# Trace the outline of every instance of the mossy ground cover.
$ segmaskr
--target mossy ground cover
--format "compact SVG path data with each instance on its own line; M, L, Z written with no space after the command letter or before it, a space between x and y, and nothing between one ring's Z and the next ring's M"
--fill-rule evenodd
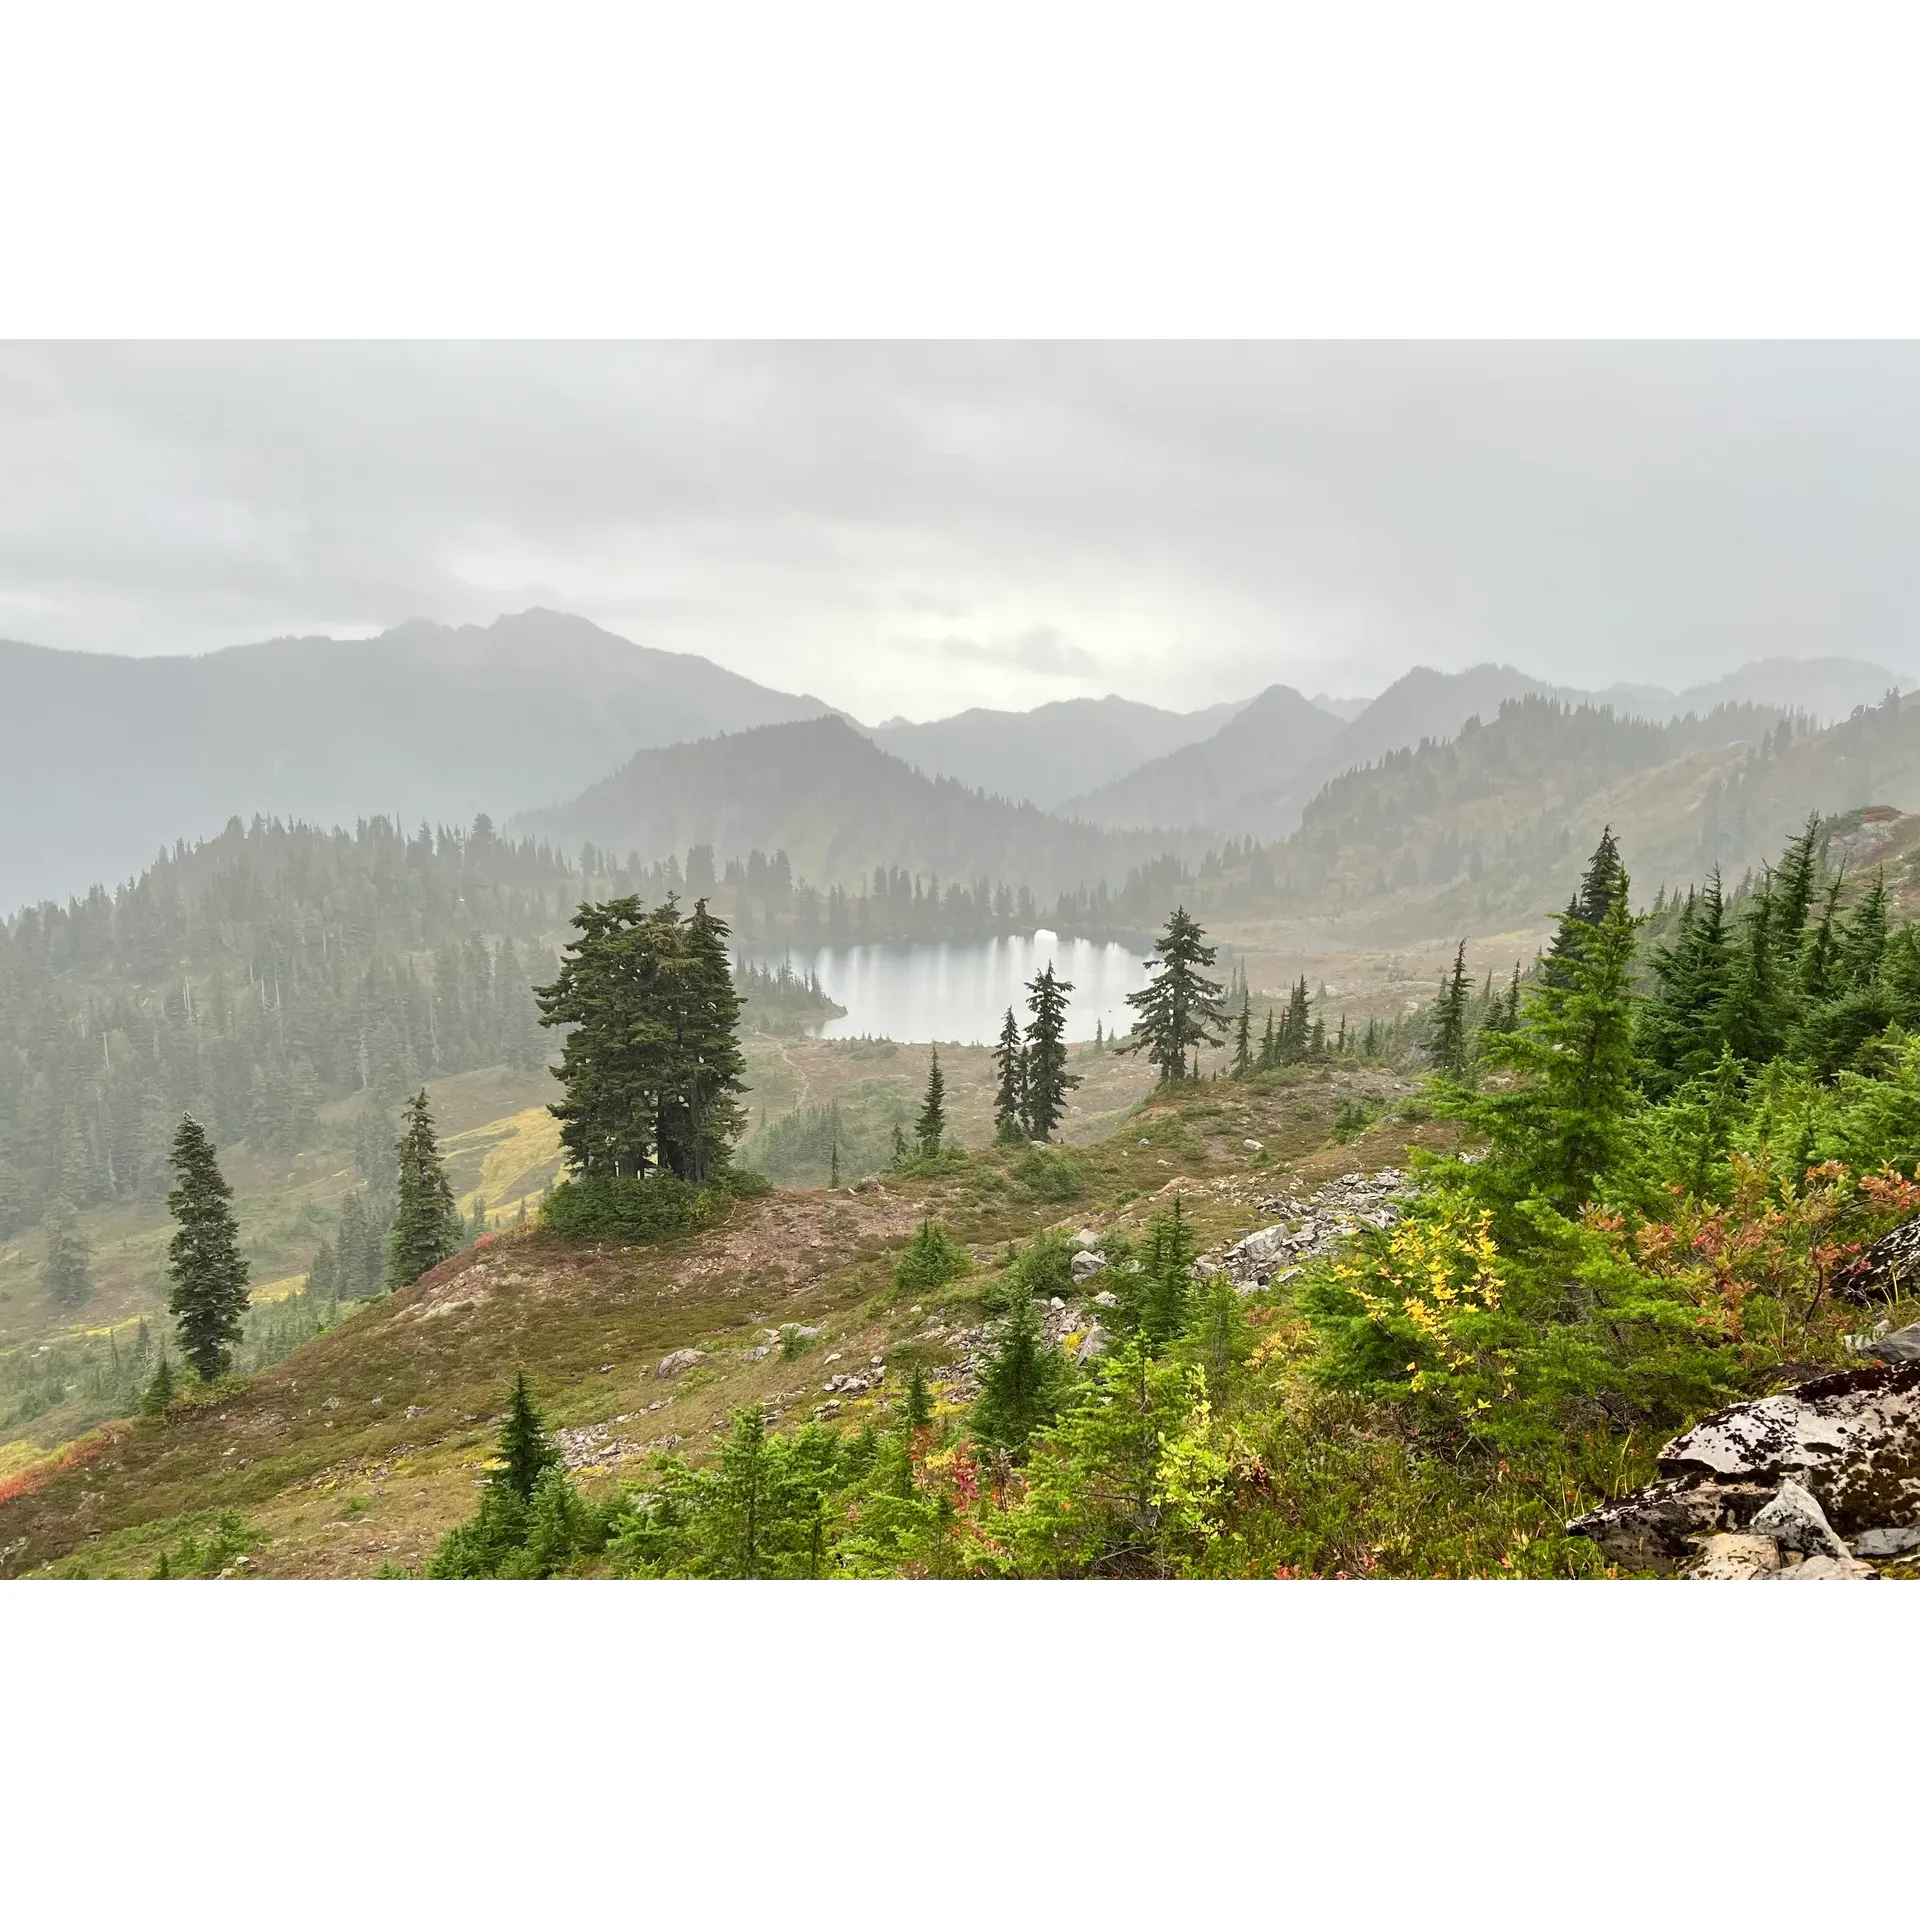
M1151 1099L1105 1140L1062 1151L1074 1197L1022 1177L1036 1149L979 1149L951 1171L875 1181L856 1191L791 1191L734 1201L722 1221L681 1243L636 1249L573 1249L538 1231L508 1231L458 1257L414 1288L368 1307L277 1366L199 1402L117 1427L97 1455L0 1505L0 1565L6 1573L144 1574L154 1558L142 1529L229 1507L266 1536L247 1574L336 1577L418 1565L444 1529L469 1513L515 1368L524 1367L556 1427L606 1423L621 1445L703 1455L741 1402L763 1400L789 1425L810 1418L831 1375L911 1347L927 1303L893 1293L892 1263L921 1218L938 1215L973 1256L977 1270L941 1293L948 1323L986 1316L985 1296L1006 1249L1044 1228L1136 1224L1179 1193L1204 1249L1260 1224L1255 1201L1293 1186L1304 1193L1335 1173L1399 1161L1412 1143L1441 1144L1434 1123L1386 1122L1344 1145L1332 1140L1334 1116L1367 1076L1297 1069L1243 1083L1212 1081ZM768 1329L796 1322L822 1329L796 1358L748 1358ZM709 1356L689 1373L657 1378L661 1357L687 1347ZM636 1450L604 1473L637 1478L647 1456Z

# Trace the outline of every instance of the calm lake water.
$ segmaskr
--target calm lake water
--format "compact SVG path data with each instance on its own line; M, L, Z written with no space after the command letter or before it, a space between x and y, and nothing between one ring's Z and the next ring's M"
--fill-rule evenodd
M821 1029L826 1037L875 1036L906 1042L995 1043L1009 1004L1024 1026L1027 1015L1025 984L1051 961L1057 977L1073 982L1067 1037L1071 1041L1091 1041L1097 1019L1108 1033L1127 1030L1133 1017L1124 997L1144 984L1143 957L1116 943L1061 938L1044 929L1032 935L948 943L884 943L807 951L792 949L787 957L796 971L816 973L824 990L849 1011Z

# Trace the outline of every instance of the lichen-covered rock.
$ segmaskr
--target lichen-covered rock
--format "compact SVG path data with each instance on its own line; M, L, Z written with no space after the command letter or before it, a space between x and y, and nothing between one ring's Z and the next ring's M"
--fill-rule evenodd
M1895 1367L1861 1369L1825 1376L1780 1394L1727 1407L1668 1444L1658 1458L1663 1478L1710 1476L1717 1480L1800 1480L1841 1534L1920 1521L1920 1361Z
M1567 1533L1590 1540L1607 1557L1631 1572L1671 1572L1695 1555L1704 1536L1738 1529L1769 1502L1775 1489L1766 1483L1660 1479L1622 1500L1585 1514L1568 1524Z
M1846 1298L1866 1300L1905 1290L1920 1270L1920 1218L1915 1218L1883 1236L1835 1274L1832 1284L1835 1292Z
M1723 1408L1668 1444L1658 1457L1659 1478L1635 1494L1569 1522L1568 1533L1593 1541L1611 1559L1632 1570L1670 1571L1693 1553L1708 1534L1748 1531L1790 1482L1797 1484L1833 1532L1842 1536L1920 1524L1920 1362L1831 1374L1779 1394Z
M705 1357L698 1349L686 1348L667 1353L655 1367L656 1378L670 1378L687 1371L701 1363Z

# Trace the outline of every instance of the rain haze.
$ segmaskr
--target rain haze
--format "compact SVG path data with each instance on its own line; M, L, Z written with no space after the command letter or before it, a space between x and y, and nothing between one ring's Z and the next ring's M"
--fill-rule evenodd
M1182 709L1246 696L1275 680L1334 697L1373 694L1409 667L1500 661L1566 685L1689 684L1770 655L1848 655L1911 673L1920 471L1920 352L1901 346L1134 346L60 345L0 348L0 637L125 655L205 651L286 634L372 635L416 615L458 625L539 604L577 613L645 645L704 655L769 687L813 694L870 722L1111 693Z

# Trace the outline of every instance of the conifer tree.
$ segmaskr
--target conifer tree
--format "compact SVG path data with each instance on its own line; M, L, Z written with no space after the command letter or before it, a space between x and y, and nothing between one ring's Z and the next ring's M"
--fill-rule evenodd
M335 1253L331 1244L323 1241L316 1249L310 1264L306 1292L309 1298L317 1302L335 1298L339 1290L338 1273Z
M163 1413L173 1402L175 1391L173 1375L168 1358L163 1351L159 1366L142 1394L139 1410L144 1414L153 1415Z
M657 1169L691 1182L706 1183L724 1171L743 1118L738 1101L745 1072L738 1042L739 997L733 986L726 945L728 930L700 901L684 921L673 899L648 914L633 895L602 903L583 902L572 921L581 936L566 949L558 979L535 993L543 1025L569 1027L558 1074L567 1096L554 1106L569 1164L583 1178L632 1178Z
M389 1289L409 1285L457 1251L461 1243L459 1219L437 1141L424 1086L404 1104L402 1134L394 1149L397 1166L397 1207L387 1251L386 1276Z
M1158 1355L1187 1330L1192 1297L1192 1269L1195 1252L1194 1235L1184 1216L1181 1198L1177 1194L1172 1208L1149 1218L1139 1260L1139 1272L1128 1281L1130 1316L1149 1352Z
M1014 1010L1011 1006L1007 1010L999 1040L993 1052L996 1076L995 1111L996 1139L1004 1144L1024 1139L1024 1118L1026 1111L1025 1055Z
M1276 1041L1273 1009L1268 1010L1257 1062L1262 1070L1267 1069L1277 1064Z
M931 1390L922 1365L916 1364L910 1373L902 1405L902 1427L909 1436L931 1425L934 1418L934 1408Z
M1291 990L1276 1043L1276 1062L1282 1065L1298 1064L1306 1058L1310 1039L1310 1003L1305 977L1301 975Z
M1637 1098L1638 1063L1633 1050L1636 999L1632 978L1635 942L1624 871L1611 907L1598 928L1568 915L1561 917L1560 965L1541 972L1517 1033L1488 1036L1484 1051L1489 1066L1512 1076L1512 1085L1490 1095L1456 1094L1457 1109L1491 1141L1481 1189L1494 1188L1508 1204L1537 1198L1572 1216L1591 1195L1595 1181L1616 1159Z
M1718 869L1684 906L1673 941L1650 957L1657 990L1642 1012L1639 1047L1648 1062L1648 1085L1662 1092L1713 1066L1728 1036L1728 1002L1733 963Z
M1774 931L1780 953L1795 954L1806 929L1818 888L1820 863L1818 848L1821 817L1816 812L1810 815L1800 834L1788 846L1777 873L1774 888Z
M945 1129L944 1098L944 1081L939 1064L937 1047L930 1048L930 1065L926 1093L914 1127L919 1152L924 1158L939 1154Z
M1188 1078L1190 1057L1200 1046L1222 1046L1223 988L1204 971L1215 964L1217 949L1204 943L1204 932L1181 905L1172 912L1147 964L1154 977L1127 1000L1139 1011L1133 1034L1117 1051L1146 1053L1158 1068L1162 1084Z
M1559 929L1542 965L1544 974L1551 980L1577 935L1576 928L1596 928L1603 922L1615 898L1625 892L1626 874L1610 825L1604 828L1602 837L1590 859L1580 887L1559 921Z
M1465 941L1459 944L1451 972L1443 981L1432 1012L1431 1056L1434 1067L1441 1072L1458 1075L1465 1070L1468 1058L1469 987L1464 962Z
M530 1501L542 1473L559 1463L559 1455L546 1436L545 1423L532 1398L524 1370L518 1370L501 1430L498 1463L489 1475L489 1482L510 1491L522 1501Z
M1251 1040L1250 1013L1250 999L1243 997L1236 1027L1235 1052L1233 1072L1236 1078L1245 1078L1252 1070L1253 1062Z
M1041 1142L1050 1141L1065 1110L1068 1092L1080 1083L1080 1077L1067 1072L1067 1051L1064 1041L1067 1002L1073 983L1056 979L1051 962L1030 984L1027 997L1032 1017L1027 1025L1024 1061L1024 1126L1027 1137Z
M999 1327L995 1348L980 1375L979 1394L970 1417L973 1432L987 1445L1001 1449L1017 1462L1024 1459L1031 1434L1056 1418L1065 1401L1071 1376L1071 1364L1046 1340L1042 1315L1030 1292L1022 1288Z
M63 1199L49 1209L46 1219L47 1244L42 1263L42 1281L51 1304L64 1311L80 1307L91 1295L93 1284L88 1243L77 1231L75 1209Z
M168 1261L169 1307L176 1320L179 1344L203 1381L211 1382L231 1365L230 1348L240 1342L242 1317L248 1310L248 1266L238 1251L238 1226L231 1209L232 1190L220 1172L212 1142L190 1114L181 1119L170 1158L177 1180L166 1202L179 1226L170 1243Z

